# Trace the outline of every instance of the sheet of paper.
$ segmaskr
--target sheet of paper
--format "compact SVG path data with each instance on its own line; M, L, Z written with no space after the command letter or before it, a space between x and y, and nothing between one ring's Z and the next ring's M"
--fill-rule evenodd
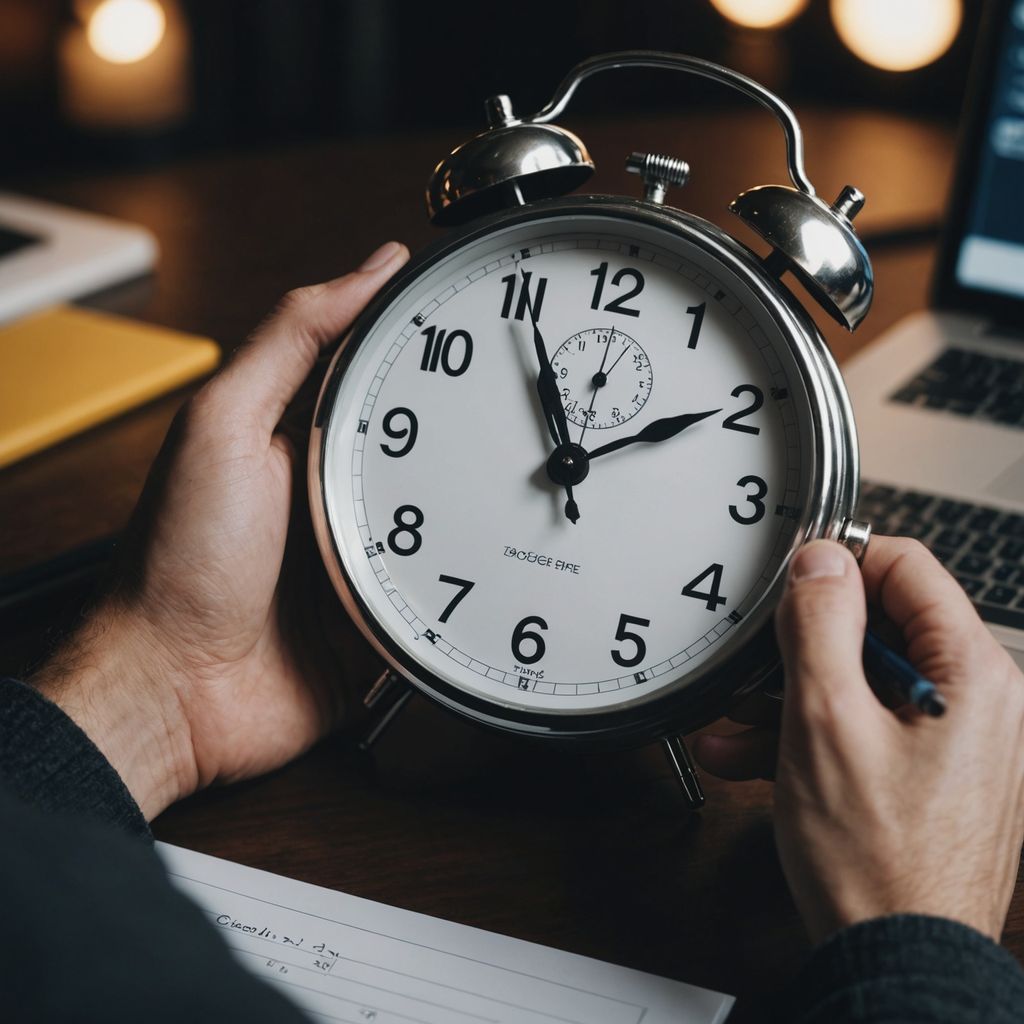
M279 986L315 1020L341 1021L350 1024L678 1024L720 1024L734 1003L732 997L660 977L377 903L157 842L157 848L174 883L199 905L248 969Z

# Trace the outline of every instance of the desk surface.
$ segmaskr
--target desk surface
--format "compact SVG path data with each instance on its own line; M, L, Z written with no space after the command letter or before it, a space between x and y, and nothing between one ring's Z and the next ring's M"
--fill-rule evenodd
M523 746L477 732L416 699L368 760L338 736L269 778L199 795L167 811L153 826L160 839L333 888L738 994L737 1021L764 1019L768 1002L794 970L807 946L773 851L770 785L706 782L708 806L701 815L687 815L658 749L584 757ZM183 162L161 170L22 184L23 191L142 223L157 234L162 252L157 276L98 295L90 305L211 336L230 351L285 290L348 270L383 239L399 237L415 250L435 236L422 211L422 189L429 169L461 137L451 134L330 143L269 155L230 155ZM185 396L179 392L0 473L0 574L44 559L123 526L173 413ZM948 129L888 115L806 111L807 167L820 192L830 199L849 181L869 196L858 226L864 235L937 219L950 177L952 142ZM744 187L785 179L782 136L768 116L755 111L629 122L574 123L599 165L592 191L635 194L638 181L622 169L629 151L648 148L684 157L693 167L692 181L674 202L743 236L724 206ZM840 360L925 301L934 246L914 242L872 247L877 283L875 308L855 337L817 316ZM1024 956L1024 889L1017 890L1004 941ZM30 622L17 658L32 656L38 644ZM0 655L4 669L19 669L9 650Z

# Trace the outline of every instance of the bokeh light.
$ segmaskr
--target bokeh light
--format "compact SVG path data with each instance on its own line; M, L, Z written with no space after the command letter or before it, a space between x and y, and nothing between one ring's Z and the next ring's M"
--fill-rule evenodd
M935 61L949 49L959 30L963 14L961 0L831 0L831 14L837 33L848 48L864 62L885 70L902 72L917 69Z
M87 36L90 47L98 56L112 63L125 64L138 62L150 55L159 45L164 36L166 25L165 11L156 0L103 0L90 16L87 25Z
M743 27L765 29L778 27L793 19L807 7L808 0L711 0L712 5L724 16Z

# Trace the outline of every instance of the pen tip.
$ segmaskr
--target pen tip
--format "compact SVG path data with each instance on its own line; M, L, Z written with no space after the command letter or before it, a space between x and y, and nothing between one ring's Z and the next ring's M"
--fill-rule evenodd
M946 713L947 705L945 698L936 691L925 696L921 702L921 709L931 717L940 717Z

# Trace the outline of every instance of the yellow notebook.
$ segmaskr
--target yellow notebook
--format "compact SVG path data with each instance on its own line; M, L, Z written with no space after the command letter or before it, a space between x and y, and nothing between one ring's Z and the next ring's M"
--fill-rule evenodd
M62 306L27 317L0 328L0 467L175 388L212 370L220 359L220 348L208 339L83 308Z

